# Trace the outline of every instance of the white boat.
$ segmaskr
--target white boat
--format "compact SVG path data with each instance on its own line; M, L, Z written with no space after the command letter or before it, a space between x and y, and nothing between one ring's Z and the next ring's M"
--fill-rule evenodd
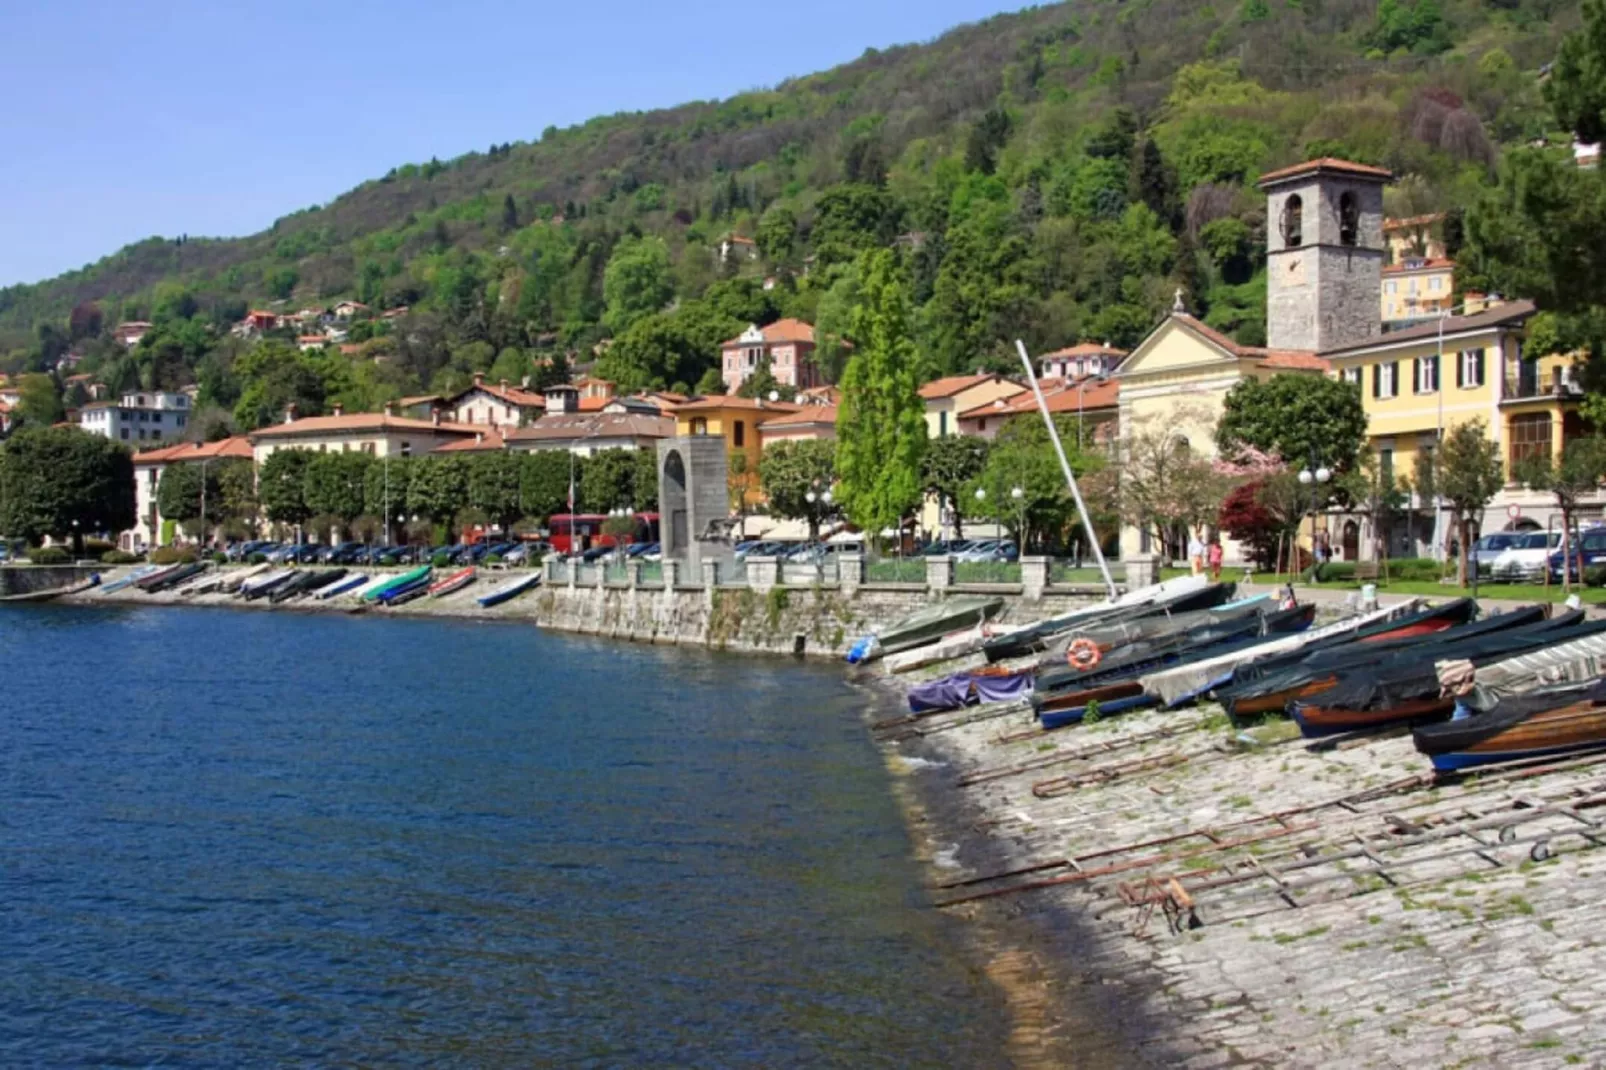
M357 587L344 593L350 595L359 601L365 599L367 595L395 580L400 573L381 573Z
M1000 625L985 623L944 636L935 643L886 656L883 660L885 671L895 674L907 672L933 664L979 651L988 640L1019 630L1019 626Z
M542 575L539 571L528 573L499 586L481 596L477 600L482 607L488 608L509 600L539 584Z
M297 570L293 569L276 569L249 579L240 585L239 592L242 596L249 596L256 592L265 588L270 585L284 580Z
M312 592L312 597L319 600L324 600L348 593L368 583L370 578L366 574L358 573L344 576Z
M231 574L225 577L220 587L223 591L231 592L236 591L245 583L268 572L273 566L266 563L262 563Z

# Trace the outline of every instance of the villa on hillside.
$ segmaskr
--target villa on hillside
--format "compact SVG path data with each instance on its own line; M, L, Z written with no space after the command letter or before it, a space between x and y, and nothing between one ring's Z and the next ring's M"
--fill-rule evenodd
M752 325L740 335L721 344L722 376L727 394L735 394L748 378L767 368L778 384L801 390L820 387L825 381L811 359L816 347L815 331L812 325L795 319L783 319L764 327Z

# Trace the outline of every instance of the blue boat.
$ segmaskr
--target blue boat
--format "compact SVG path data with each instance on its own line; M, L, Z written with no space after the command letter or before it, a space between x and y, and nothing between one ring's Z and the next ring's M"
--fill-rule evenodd
M314 592L314 597L320 600L325 600L353 591L369 582L370 577L366 574L360 573L354 575L349 575Z
M431 582L430 576L427 574L419 578L406 583L398 584L388 588L381 592L376 600L386 605L398 605L427 592Z
M533 572L515 579L488 592L477 599L479 605L483 608L489 608L510 600L538 585L541 579L541 572Z
M122 590L130 586L135 582L152 575L163 568L163 566L148 564L136 568L127 575L111 583L104 585L102 589L104 593L110 593Z
M1082 722L1088 711L1087 705L1044 711L1040 717L1041 725L1044 730L1055 729ZM1144 694L1139 694L1097 703L1101 716L1154 705L1158 701L1155 697Z

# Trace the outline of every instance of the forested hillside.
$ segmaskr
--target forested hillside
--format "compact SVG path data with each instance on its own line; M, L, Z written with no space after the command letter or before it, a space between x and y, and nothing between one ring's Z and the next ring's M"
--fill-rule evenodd
M718 343L751 322L793 315L821 327L819 358L834 373L858 283L851 263L863 248L893 246L914 301L922 370L931 375L1009 360L1005 347L1017 335L1039 349L1089 339L1131 345L1183 289L1194 312L1247 343L1262 341L1264 210L1252 182L1260 171L1320 154L1382 164L1403 177L1389 193L1391 214L1456 211L1492 185L1502 148L1543 139L1566 143L1541 95L1541 72L1579 16L1577 0L1072 0L960 28L928 44L868 52L851 64L728 100L604 118L454 159L402 166L324 205L285 216L266 232L242 239L152 238L57 280L0 290L0 347L5 371L46 370L70 347L86 356L80 367L114 387L200 384L203 398L251 426L290 399L310 413L336 401L362 408L402 394L457 385L477 370L508 378L556 376L577 359L627 386L708 387ZM409 315L358 326L359 352L296 353L290 344L231 338L227 328L250 308L322 308L347 297ZM119 319L152 319L157 328L126 354L107 334Z

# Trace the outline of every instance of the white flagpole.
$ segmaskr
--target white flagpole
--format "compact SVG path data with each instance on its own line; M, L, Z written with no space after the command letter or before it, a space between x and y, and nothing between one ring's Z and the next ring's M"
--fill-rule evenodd
M1045 400L1029 356L1023 342L1017 338L1017 348L1071 493L1076 504L1080 518L1108 592L1109 597L1113 600L1117 597L1116 587L1101 549L1086 507Z

